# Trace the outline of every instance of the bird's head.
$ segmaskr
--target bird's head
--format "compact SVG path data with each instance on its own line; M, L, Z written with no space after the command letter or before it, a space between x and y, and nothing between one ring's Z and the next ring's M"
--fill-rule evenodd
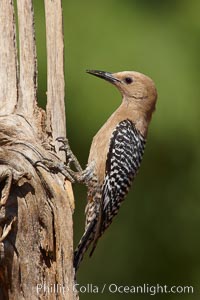
M122 95L124 101L129 105L135 109L142 111L150 116L155 109L156 102L157 98L157 93L156 88L154 82L150 78L145 75L138 72L131 71L127 71L112 73L102 71L92 70L87 70L87 73L91 74L104 79L115 85L119 90Z

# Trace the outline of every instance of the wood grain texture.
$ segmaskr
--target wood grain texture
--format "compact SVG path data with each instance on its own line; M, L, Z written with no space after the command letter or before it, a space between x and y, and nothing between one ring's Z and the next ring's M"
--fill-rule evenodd
M48 123L52 125L53 135L54 140L59 136L66 136L65 111L65 107L64 102L65 92L64 69L64 49L63 34L62 13L62 9L61 0L45 0L46 29L47 43L47 71L48 75L47 88L47 117ZM57 117L59 114L60 118ZM51 128L48 129L51 131Z
M36 102L37 80L37 66L36 53L35 38L34 25L33 6L32 1L28 0L17 0L18 21L19 29L19 55L20 62L19 85L19 95L18 108L19 112L28 118L32 119L34 112L36 108Z
M48 1L48 12L52 19L54 9L55 18L58 18L49 26L56 28L48 31L48 58L50 70L48 68L48 98L47 113L37 106L37 69L32 0L17 0L19 25L20 57L20 79L18 85L17 78L18 71L16 53L15 30L13 2L9 0L0 0L0 98L1 102L0 109L0 299L7 300L55 300L72 300L79 299L74 288L73 251L73 223L72 219L73 211L73 195L71 184L65 181L64 175L49 172L35 163L46 158L59 164L63 162L50 144L58 136L65 136L64 78L63 63L63 46L62 13L60 1Z
M16 43L16 31L14 13L13 0L1 0L0 3L0 55L0 114L5 114L13 112L17 103L17 66Z

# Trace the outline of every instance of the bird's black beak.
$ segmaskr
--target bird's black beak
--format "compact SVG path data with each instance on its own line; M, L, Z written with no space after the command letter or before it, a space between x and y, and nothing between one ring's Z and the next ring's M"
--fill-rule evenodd
M99 77L108 81L112 83L120 82L120 80L113 76L113 74L108 72L96 70L86 70L86 72L95 76Z

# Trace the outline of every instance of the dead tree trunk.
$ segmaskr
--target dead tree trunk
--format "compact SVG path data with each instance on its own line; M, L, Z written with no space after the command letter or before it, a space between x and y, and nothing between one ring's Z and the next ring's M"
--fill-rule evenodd
M62 157L50 146L57 136L65 136L64 78L63 65L63 41L61 0L45 0L47 43L48 84L47 99L47 107L46 112L37 106L37 67L32 0L17 0L17 6L19 29L19 63L17 56L15 15L14 11L13 0L0 0L0 7L0 193L0 299L4 300L39 299L77 299L76 293L73 289L73 231L72 227L73 195L70 183L60 174L53 174L40 167L35 167L35 162L46 158L59 162Z

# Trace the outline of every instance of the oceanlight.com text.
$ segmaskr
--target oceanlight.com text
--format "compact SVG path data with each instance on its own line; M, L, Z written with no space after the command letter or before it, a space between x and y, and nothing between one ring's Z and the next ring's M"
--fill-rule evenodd
M63 285L59 284L37 284L36 289L37 294L53 294L58 295L60 294L65 295L69 293L69 292L73 292L77 290L79 293L88 294L86 293L93 294L107 294L105 293L112 294L148 294L152 296L159 294L194 294L194 287L189 285L163 285L157 284L153 285L149 284L135 285L122 285L114 283L105 283L98 285L92 283L88 283L83 285L77 283L72 286Z

